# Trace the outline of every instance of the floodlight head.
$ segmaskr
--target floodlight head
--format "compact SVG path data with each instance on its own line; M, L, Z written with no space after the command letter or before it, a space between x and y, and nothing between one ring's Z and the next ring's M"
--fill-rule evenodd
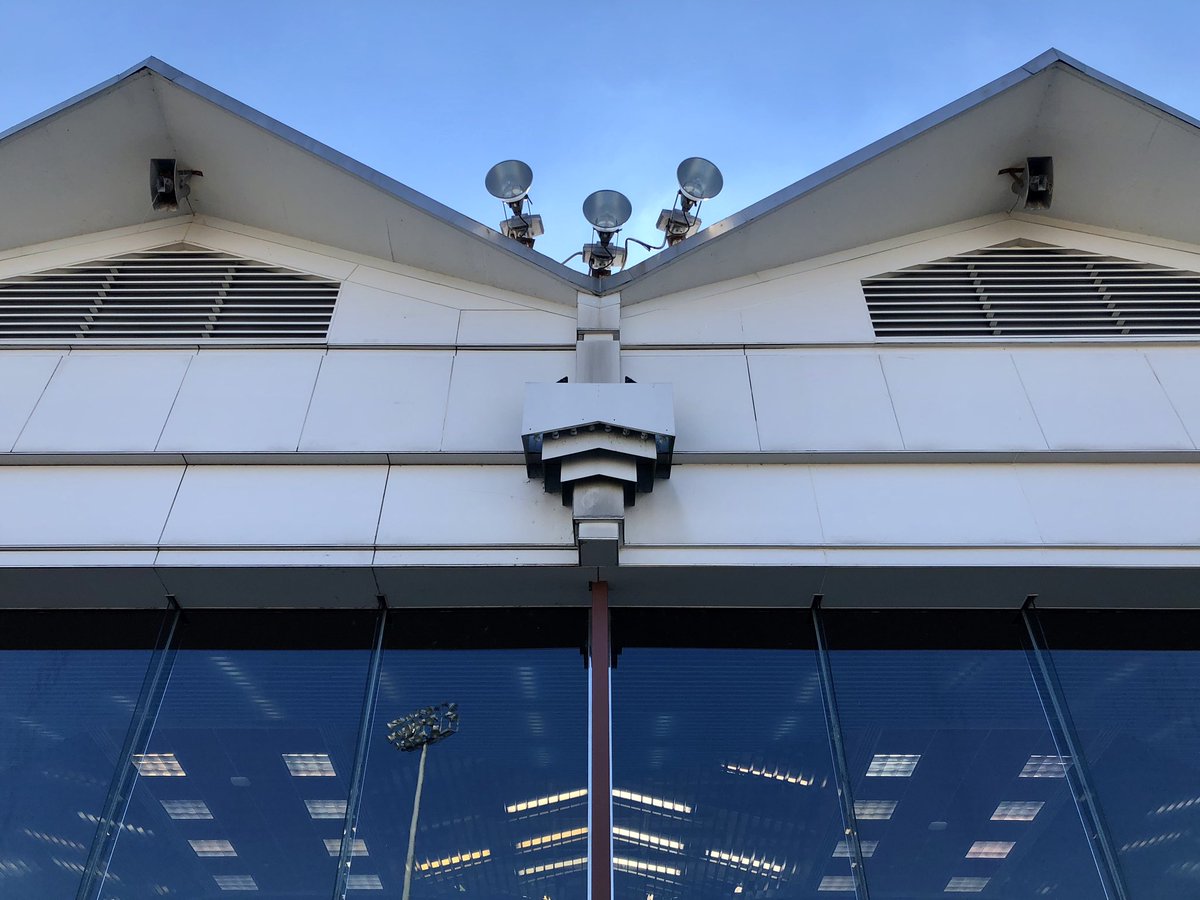
M409 752L421 749L428 745L441 741L457 732L459 723L459 716L456 703L444 703L437 706L428 706L387 723L389 741L400 751Z
M485 187L491 195L506 203L516 203L525 198L532 184L533 176L531 168L524 162L517 160L505 160L491 167L485 177Z
M681 192L685 198L696 203L713 198L719 194L723 187L723 177L717 166L708 160L698 157L692 157L681 162L677 169L677 177Z
M187 197L191 191L189 181L192 176L200 176L204 174L197 170L177 170L177 161L173 158L151 158L150 163L150 187L152 202L152 208L156 211L174 211L178 209L179 201Z
M618 191L610 190L602 190L591 193L584 201L582 208L584 216L600 235L602 243L607 243L606 236L610 239L631 216L632 208L629 199Z

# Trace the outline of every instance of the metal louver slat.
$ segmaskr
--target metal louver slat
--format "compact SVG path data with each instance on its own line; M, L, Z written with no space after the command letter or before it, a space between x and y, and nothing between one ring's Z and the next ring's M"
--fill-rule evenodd
M214 250L177 244L0 280L0 342L150 342L227 343L324 343L340 287L339 282Z
M877 337L936 338L1120 337L1124 336L1177 338L1200 335L1200 273L1052 246L1015 244L985 248L866 279L861 282Z

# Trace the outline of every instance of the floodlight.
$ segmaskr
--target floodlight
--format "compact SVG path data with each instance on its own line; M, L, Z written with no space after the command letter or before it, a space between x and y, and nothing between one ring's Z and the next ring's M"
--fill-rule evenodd
M150 187L152 202L152 208L156 211L168 210L173 211L178 209L179 202L190 194L190 179L194 176L203 176L203 172L196 170L178 170L176 158L151 158L150 163Z
M437 706L424 707L406 716L394 720L386 724L389 730L388 739L399 751L414 751L442 740L458 732L459 716L456 703L444 703Z
M723 177L717 166L708 160L698 157L691 157L680 163L677 169L677 177L680 189L685 198L697 203L716 197L723 189Z
M582 208L585 217L601 236L602 242L606 233L610 236L620 229L631 216L632 208L629 199L618 191L610 190L599 190L589 195L584 201Z
M1019 197L1024 209L1042 210L1050 208L1052 202L1054 177L1053 158L1049 156L1028 157L1024 166L1009 167L1000 170L997 174L1008 174L1012 179L1012 191Z
M485 186L490 194L500 200L511 210L512 215L500 223L500 230L506 236L532 248L536 237L541 236L544 232L541 216L529 213L528 207L532 204L527 195L533 179L532 169L521 160L505 160L491 167L485 177Z

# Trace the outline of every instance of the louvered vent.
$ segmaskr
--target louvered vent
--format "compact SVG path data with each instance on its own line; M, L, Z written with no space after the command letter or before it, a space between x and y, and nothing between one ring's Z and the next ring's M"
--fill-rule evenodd
M877 337L955 338L1087 337L1104 336L1181 337L1200 335L1200 274L1075 250L1025 243L995 246L863 280L862 284Z
M126 342L309 343L325 341L340 283L228 254L183 243L18 277L0 280L0 342Z

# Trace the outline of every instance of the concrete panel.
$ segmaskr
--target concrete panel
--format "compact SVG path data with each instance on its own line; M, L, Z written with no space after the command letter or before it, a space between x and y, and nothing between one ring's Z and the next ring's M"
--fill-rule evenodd
M29 353L6 351L0 355L0 452L8 452L13 446L62 357L62 353Z
M575 369L574 351L460 351L455 357L441 446L442 451L521 451L520 437L525 384L529 382L553 383L565 376L573 376Z
M1003 466L959 465L924 466L831 465L810 467L826 543L834 545L986 545L1039 544L1041 539L1033 516L1022 495L1020 485L1011 468Z
M459 312L453 309L354 282L344 282L340 290L328 337L329 344L452 345L456 340Z
M184 546L305 546L367 546L372 545L387 473L386 466L191 466L187 470L162 538L163 545Z
M808 468L799 466L709 465L676 465L669 480L657 482L652 493L639 496L635 507L626 511L625 538L628 545L820 545L821 529Z
M523 466L397 466L391 468L377 539L380 547L490 545L564 545L573 543L573 521L558 495L547 494L540 482L528 480Z
M1192 449L1192 443L1142 352L1127 350L1052 350L1014 350L1013 358L1040 425L1052 450L1163 449Z
M758 451L758 438L745 356L742 352L700 351L678 351L661 354L626 352L622 358L622 373L640 383L669 383L673 385L676 434L676 451Z
M71 467L20 466L0 469L0 508L6 512L0 519L0 547L92 545L107 547L157 544L182 475L183 467L165 466Z
M574 345L578 326L574 314L558 314L545 311L513 308L508 310L465 310L461 312L457 344L470 346L539 345Z
M1017 474L1047 544L1076 544L1200 546L1200 465L1153 465L1086 465L1072 466L1036 465L1016 467Z
M62 361L38 403L14 449L19 452L153 452L192 357L193 352L147 351L74 351Z
M1146 357L1175 411L1182 421L1193 444L1200 448L1200 348L1173 348L1147 351Z
M1043 450L1048 449L1012 361L1007 352L942 350L883 353L880 357L906 450L954 451L959 450Z
M322 362L299 444L301 452L363 451L405 452L410 451L436 451L439 446L453 359L453 351L399 351L331 350Z
M324 351L292 350L246 351L202 350L193 358L156 450L160 451L201 452L283 452L296 450L322 356Z
M762 451L829 450L879 451L904 449L878 356L871 352L749 352L749 364Z
M11 609L28 608L165 608L167 591L153 569L154 550L124 551L125 562L117 565L87 565L86 561L58 566L53 563L18 566L0 554L0 606ZM47 556L49 551L33 551Z

